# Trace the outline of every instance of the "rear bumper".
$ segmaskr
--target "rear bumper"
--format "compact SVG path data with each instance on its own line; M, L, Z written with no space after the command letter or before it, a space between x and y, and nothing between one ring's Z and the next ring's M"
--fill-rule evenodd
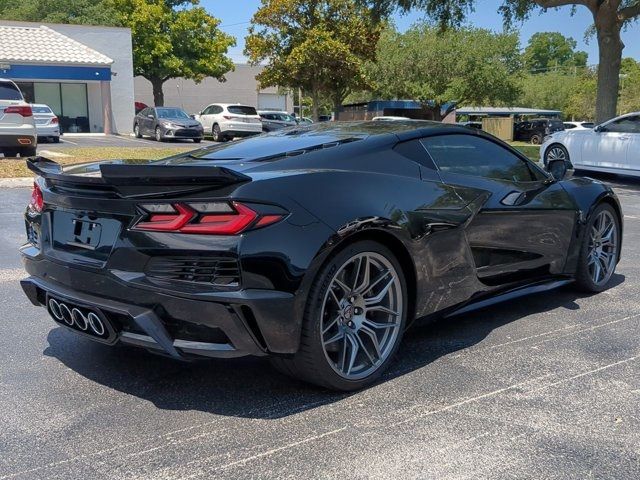
M122 343L138 346L182 359L198 357L217 357L226 358L250 355L261 356L273 353L291 353L297 350L299 338L285 333L286 327L279 331L268 330L273 321L280 323L292 314L294 296L284 292L254 289L226 292L214 292L194 298L134 286L107 275L66 266L46 259L34 259L23 252L23 261L30 277L20 282L24 292L34 305L47 307L50 298L67 303L70 309L75 307L95 312L110 324L114 333L112 341L106 342L52 317L60 325L77 333L104 343Z
M37 126L36 129L38 137L60 137L60 130L59 125L45 125L43 126Z
M31 147L37 145L37 140L36 136L33 131L22 133L7 133L0 131L0 148L8 148Z

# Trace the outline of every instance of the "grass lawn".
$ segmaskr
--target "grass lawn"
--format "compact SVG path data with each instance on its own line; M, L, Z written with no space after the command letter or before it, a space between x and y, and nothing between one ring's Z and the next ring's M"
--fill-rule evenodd
M69 147L62 149L55 149L55 147L43 148L48 152L53 152L61 155L51 155L45 152L44 156L64 165L69 164L88 162L109 159L158 159L170 156L182 152L194 150L194 146L179 146L181 147L147 148L123 147ZM33 175L26 167L25 160L18 158L0 158L0 178L28 177Z
M512 146L524 154L533 161L538 162L540 158L540 146L534 145L529 144L531 143L521 142L510 142L511 147Z

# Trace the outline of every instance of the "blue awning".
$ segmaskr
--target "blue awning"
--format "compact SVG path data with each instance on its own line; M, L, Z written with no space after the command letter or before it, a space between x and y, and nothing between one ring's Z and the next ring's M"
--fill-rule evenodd
M25 65L3 64L0 68L0 76L12 79L53 80L74 80L97 81L111 81L111 71L110 67L95 67L77 66L55 65Z

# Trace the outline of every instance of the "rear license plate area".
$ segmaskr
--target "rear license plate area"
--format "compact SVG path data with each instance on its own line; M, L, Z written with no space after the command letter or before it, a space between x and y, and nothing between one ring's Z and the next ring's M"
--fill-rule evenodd
M107 260L118 237L121 227L121 223L118 219L98 217L81 212L75 212L58 210L53 212L52 218L53 236L52 247L56 250L94 259L103 262Z

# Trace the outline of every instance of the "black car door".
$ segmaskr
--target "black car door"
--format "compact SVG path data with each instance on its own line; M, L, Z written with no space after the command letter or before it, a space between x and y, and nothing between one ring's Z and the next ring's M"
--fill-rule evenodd
M497 285L562 273L576 221L577 209L572 199L559 182L553 180L534 164L506 146L485 136L469 134L450 134L423 138L421 142L433 161L434 166L443 182L460 190L474 189L480 193L468 206L474 211L466 228L466 237L473 256L478 279L488 285Z

